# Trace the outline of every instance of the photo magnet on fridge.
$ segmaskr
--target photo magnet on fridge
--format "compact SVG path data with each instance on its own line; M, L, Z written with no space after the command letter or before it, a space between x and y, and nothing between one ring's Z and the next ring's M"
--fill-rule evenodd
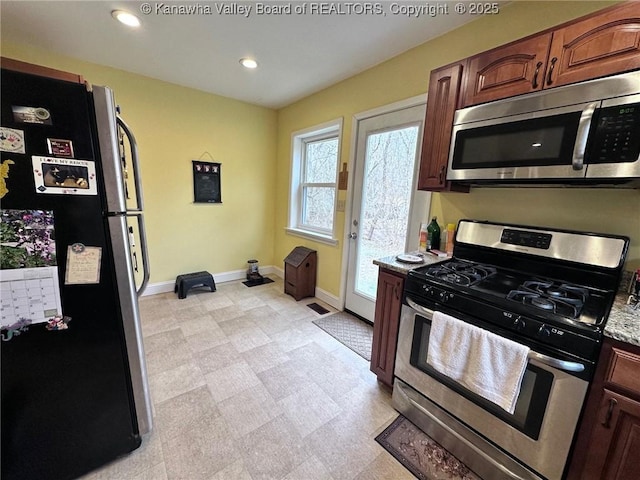
M38 156L32 156L33 174L37 193L50 194L81 195L97 195L95 162L91 161L72 159L67 159Z

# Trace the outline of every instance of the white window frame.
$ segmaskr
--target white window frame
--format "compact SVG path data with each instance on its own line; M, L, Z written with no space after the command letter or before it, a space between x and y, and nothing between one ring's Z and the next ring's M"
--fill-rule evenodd
M291 172L288 227L286 229L287 233L334 245L338 243L336 237L336 217L338 198L338 179L342 138L342 130L343 120L340 118L312 127L292 133L292 151ZM304 187L310 184L303 183L304 175L306 144L312 142L336 137L338 141L338 155L334 177L334 181L330 183L315 183L310 185L333 188L335 191L332 224L332 229L323 229L303 224L303 205L304 199L303 195Z

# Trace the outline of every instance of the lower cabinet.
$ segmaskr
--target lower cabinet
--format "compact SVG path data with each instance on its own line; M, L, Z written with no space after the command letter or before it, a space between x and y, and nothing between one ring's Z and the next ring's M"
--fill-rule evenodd
M640 371L640 348L607 339L604 344L599 364L579 432L569 472L567 478L585 480L595 479L635 480L640 478L640 377L637 372Z
M393 382L393 375L399 324L402 302L402 295L405 277L400 274L381 268L379 272L374 322L371 361L370 370L376 374L379 381L391 387Z

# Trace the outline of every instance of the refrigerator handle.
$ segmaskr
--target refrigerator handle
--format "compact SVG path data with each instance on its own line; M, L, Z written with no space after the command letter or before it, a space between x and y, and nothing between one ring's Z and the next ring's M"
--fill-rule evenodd
M127 209L128 211L135 212L143 212L143 199L141 179L139 164L138 149L137 141L131 130L120 116L116 116L117 123L121 128L125 135L127 136L131 150L131 163L133 167L133 177L135 188L137 209Z
M144 219L142 213L127 213L126 216L131 217L137 217L138 229L140 240L140 250L142 259L143 275L143 279L140 287L136 289L137 296L140 297L144 291L149 281L150 275L149 260L148 255L147 240Z

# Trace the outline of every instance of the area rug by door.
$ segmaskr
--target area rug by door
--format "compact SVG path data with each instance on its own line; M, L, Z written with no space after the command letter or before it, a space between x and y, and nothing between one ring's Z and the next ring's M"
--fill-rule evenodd
M314 320L313 323L335 338L340 342L370 362L373 336L373 327L367 323L346 312L338 312L331 315Z
M455 457L414 425L406 418L400 415L379 435L374 439L406 468L419 479L424 480L482 480Z

